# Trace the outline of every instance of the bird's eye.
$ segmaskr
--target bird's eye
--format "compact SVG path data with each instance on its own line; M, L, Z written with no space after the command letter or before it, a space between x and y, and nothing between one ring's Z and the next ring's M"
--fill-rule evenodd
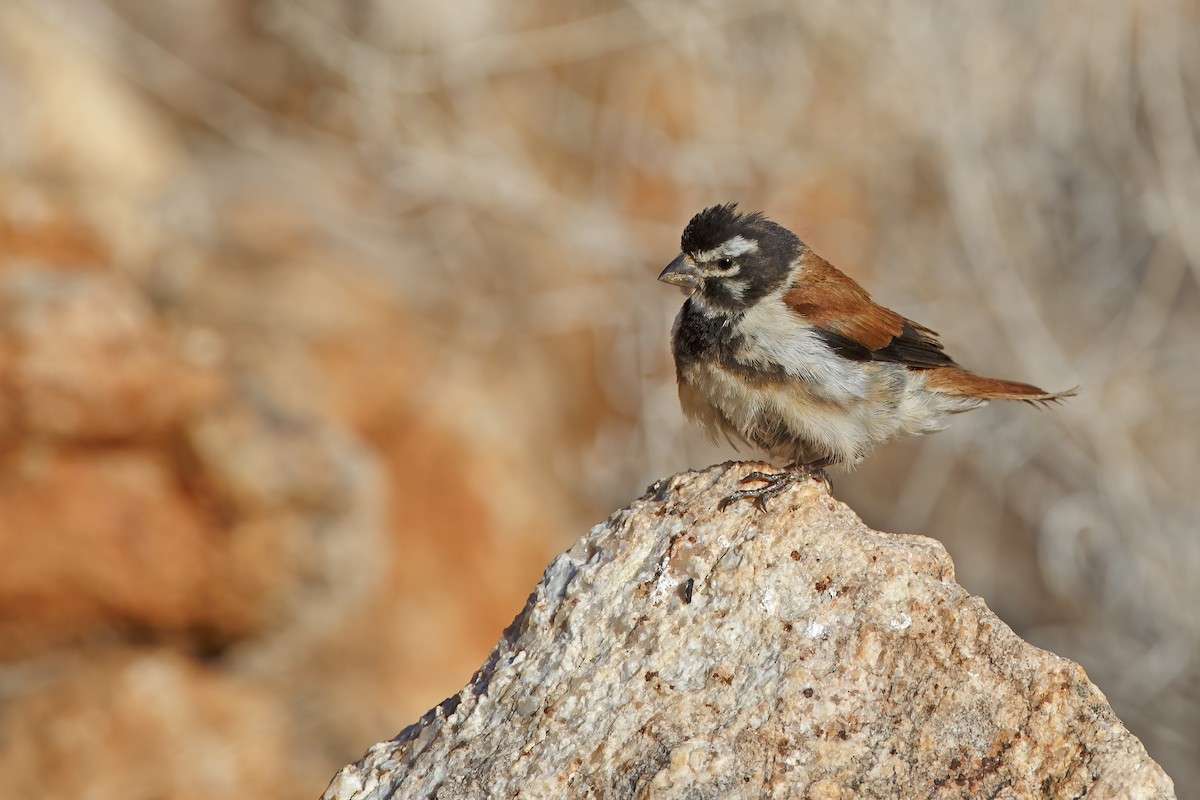
M716 265L722 270L726 270L731 269L734 263L733 259L728 257L724 257L717 260Z

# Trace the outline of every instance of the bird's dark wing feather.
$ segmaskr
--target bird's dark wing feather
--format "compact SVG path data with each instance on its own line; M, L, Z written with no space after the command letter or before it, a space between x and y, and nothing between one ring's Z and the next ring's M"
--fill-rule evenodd
M919 369L956 366L952 358L946 354L933 331L873 302L867 292L851 279L809 250L802 257L801 271L794 286L783 298L789 308L813 326L818 336L839 355L853 360L892 362Z

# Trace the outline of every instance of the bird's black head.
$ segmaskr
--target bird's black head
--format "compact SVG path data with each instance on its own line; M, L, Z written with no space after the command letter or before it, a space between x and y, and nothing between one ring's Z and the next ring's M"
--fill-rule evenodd
M694 216L685 228L681 240L681 253L659 276L659 280L679 286L708 306L721 311L734 312L746 309L778 287L787 276L789 267L803 245L793 233L769 220L760 212L741 214L736 211L736 202L707 208Z

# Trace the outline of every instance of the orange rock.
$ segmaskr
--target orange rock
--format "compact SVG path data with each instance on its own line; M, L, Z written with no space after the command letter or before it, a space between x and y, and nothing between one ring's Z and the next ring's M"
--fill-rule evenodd
M196 506L179 481L172 464L155 451L130 448L110 448L88 451L58 451L30 445L0 458L0 549L6 556L0 560L0 658L27 655L55 644L107 635L154 631L159 637L206 631L206 636L234 637L245 623L218 611L208 599L210 582L219 580L226 539L219 527Z
M0 438L19 434L105 440L146 436L168 429L213 401L221 391L223 381L210 362L219 355L219 347L188 347L175 343L140 294L115 277L33 271L0 273Z
M205 800L235 796L271 797L302 796L303 786L294 775L284 770L287 732L283 710L267 691L247 680L200 666L183 656L162 650L144 653L125 652L41 664L38 677L25 692L7 702L0 724L0 768L7 795L31 798L74 797L114 800L131 796Z

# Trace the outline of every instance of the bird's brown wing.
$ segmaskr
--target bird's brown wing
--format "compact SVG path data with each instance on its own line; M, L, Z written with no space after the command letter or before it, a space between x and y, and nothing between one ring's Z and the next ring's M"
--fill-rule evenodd
M811 251L806 251L802 258L802 268L795 285L784 297L785 304L814 327L817 333L828 346L840 355L853 360L894 362L918 369L957 366L945 352L933 331L873 302L862 287Z

